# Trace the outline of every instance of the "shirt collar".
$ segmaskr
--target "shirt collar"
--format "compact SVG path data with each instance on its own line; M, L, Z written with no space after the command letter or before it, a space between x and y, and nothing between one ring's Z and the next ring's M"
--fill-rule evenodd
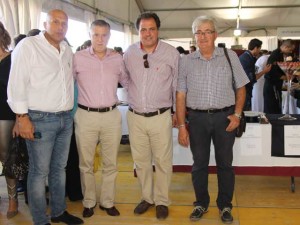
M223 48L217 47L216 46L212 55L212 58L215 58L217 56L222 56L224 55L224 51ZM198 50L194 52L192 57L196 59L198 58L207 60L201 55L200 50Z
M47 39L46 40L45 33L47 31L43 31L39 33L38 36L40 36L42 39L43 40L49 45L53 47L55 47L51 45ZM63 51L64 51L67 45L68 45L66 41L62 40L64 41L61 41L59 45L60 45L60 49Z
M109 56L110 56L113 51L112 49L107 48L106 53L104 57L105 58ZM91 55L96 55L94 51L92 46L91 46L87 48L87 52L88 50Z
M155 48L152 53L149 54L151 54L157 51L158 50L161 43L160 39L158 39L158 42ZM142 49L140 50L144 52L142 45L142 44L139 40L138 44L138 48Z

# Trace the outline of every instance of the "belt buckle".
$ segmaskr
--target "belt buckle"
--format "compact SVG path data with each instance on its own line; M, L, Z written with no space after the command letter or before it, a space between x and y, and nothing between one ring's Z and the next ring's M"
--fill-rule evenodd
M215 110L211 109L206 110L208 111L208 114L213 114L213 111Z

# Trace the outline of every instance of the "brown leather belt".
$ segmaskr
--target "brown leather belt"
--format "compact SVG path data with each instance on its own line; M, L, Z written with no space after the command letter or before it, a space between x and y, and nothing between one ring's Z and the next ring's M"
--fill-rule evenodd
M156 111L152 112L144 113L138 112L134 110L130 107L129 106L129 111L133 112L135 114L146 117L152 117L163 113L170 109L170 107L161 108Z
M110 107L100 108L93 108L84 106L80 104L78 104L78 107L85 110L95 112L107 112L113 110L115 107L116 109L116 104L114 104L114 105Z

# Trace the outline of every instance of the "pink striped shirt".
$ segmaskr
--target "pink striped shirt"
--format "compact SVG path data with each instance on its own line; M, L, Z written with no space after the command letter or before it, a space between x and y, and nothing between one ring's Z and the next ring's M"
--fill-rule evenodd
M152 112L164 107L172 107L175 103L175 95L177 83L179 54L175 48L165 42L159 41L157 46L154 52L148 55L147 59L149 63L149 68L145 68L143 56L146 54L140 46L140 41L130 46L124 55L125 66L129 73L130 80L128 84L128 102L131 108L139 112Z
M75 53L73 65L74 69L73 71L75 80L77 81L78 89L78 103L88 107L97 108L110 107L118 102L117 91L118 82L120 82L124 88L127 86L127 81L128 77L126 73L124 63L121 55L117 54L112 54L111 50L107 50L105 57L100 60L94 52L92 47L83 50Z

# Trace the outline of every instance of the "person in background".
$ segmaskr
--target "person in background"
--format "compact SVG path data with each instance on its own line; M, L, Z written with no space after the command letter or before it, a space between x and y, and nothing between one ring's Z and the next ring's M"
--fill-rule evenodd
M38 29L31 29L29 32L28 30L27 37L34 36L38 35L41 31Z
M173 143L172 138L172 121L171 108L175 109L175 94L177 82L179 53L175 48L170 45L163 42L158 39L160 24L160 19L155 13L149 12L144 12L136 19L136 27L139 33L140 41L130 46L124 54L124 59L126 67L129 73L128 97L129 109L127 116L130 142L133 160L136 166L137 177L141 187L142 195L141 201L133 211L137 215L145 213L151 207L156 206L156 217L161 220L166 219L169 213L168 207L170 203L169 194L169 190L172 172ZM156 179L154 185L153 168L152 162L154 163ZM173 123L175 123L176 114L173 115Z
M45 195L45 186L47 177L49 182L51 222L55 223L62 222L68 224L82 224L83 220L70 214L66 211L65 190L65 169L67 162L72 131L73 121L70 110L73 108L74 84L72 73L72 53L71 49L64 40L68 25L68 17L63 10L54 9L48 12L44 25L45 31L36 36L28 37L18 44L14 50L12 56L12 63L8 85L8 104L12 110L16 115L20 136L26 139L27 146L29 157L28 189L29 207L35 225L40 225L51 224L47 215L47 207Z
M27 176L24 177L18 181L17 187L17 191L20 192L24 192L25 203L28 204L27 184ZM15 43L15 46L23 39L27 37L39 35L40 31L39 29L31 29L27 34L27 35L22 34L17 36L18 37L14 39ZM47 202L49 201L47 198ZM47 188L46 190L48 190Z
M18 194L20 193L24 193L25 201L26 204L28 204L28 200L26 192L26 178L27 180L26 176L21 178L17 181L17 190ZM14 46L16 47L19 42L23 39L27 37L26 36L25 34L21 34L17 35L14 39ZM7 93L6 95L6 100L7 98Z
M181 57L183 57L185 55L185 51L183 47L181 46L179 46L175 48L178 50L178 51Z
M102 172L100 202L99 208L106 211L109 216L119 216L120 214L116 207L114 206L116 186L117 170L117 158L121 137L121 114L116 105L118 101L117 94L118 81L125 87L127 86L127 76L122 56L107 48L107 46L110 36L110 25L103 20L95 20L91 25L90 31L91 47L76 53L74 57L74 77L77 82L78 88L78 108L75 117L75 133L79 157L79 163L81 182L83 197L83 217L91 217L94 213L94 209L97 203L96 198L96 188L95 177L93 169L95 150L97 144L99 141L101 145L102 165Z
M292 53L295 47L294 42L290 39L288 39L283 41L279 48L275 49L270 55L268 59L267 64L273 65L272 66L271 70L264 75L265 80L263 92L264 104L264 113L273 114L282 114L282 94L281 92L283 81L286 80L286 76L284 72L280 68L277 64L277 62L283 62L286 56Z
M122 48L120 47L114 47L114 50L119 53L119 54L123 56L124 53Z
M76 51L84 50L85 49L91 46L91 40L86 40L83 44L76 49Z
M191 47L190 45L190 49L189 53L192 53L196 51L196 48L193 44Z
M17 35L14 39L14 42L15 48L19 42L23 39L27 37L26 36L25 34L21 34Z
M266 67L261 71L257 73L256 74L255 67L255 63L257 59L259 56L262 44L262 40L261 42L260 40L255 38L256 39L251 39L248 45L248 50L243 53L243 54L239 56L239 59L250 81L246 86L246 100L244 108L245 111L251 111L251 107L252 95L253 86L261 76L270 71L271 67L271 65L266 65Z
M192 178L196 199L194 203L194 209L190 216L190 220L195 221L199 220L208 210L210 199L208 188L208 167L209 163L211 140L214 144L217 167L218 188L217 207L219 208L221 220L225 223L230 223L234 220L231 213L235 179L234 170L232 165L233 157L233 146L235 139L235 131L239 124L246 96L245 86L249 81L242 67L236 54L232 50L228 50L228 55L232 65L233 75L227 59L224 53L224 48L215 47L215 41L218 35L216 26L213 18L202 16L195 19L192 25L192 29L199 50L180 59L176 104L176 110L178 127L179 131L178 138L179 144L186 147L190 146L193 157ZM188 112L189 132L188 132L185 124L186 120L186 108ZM233 78L235 82L233 86Z
M18 131L17 126L15 122L15 115L10 108L7 102L7 87L8 83L11 64L11 55L9 49L11 42L11 38L8 32L4 27L4 26L0 21L0 85L0 140L0 160L3 165L6 159L8 154L9 144L13 136L18 136ZM15 179L5 176L7 186L7 190L8 194L9 204L7 212L7 218L9 219L17 215L18 211L17 184L17 179Z
M252 97L251 110L255 112L263 112L264 108L263 89L265 80L264 77L264 73L257 81L254 85L253 88L252 93ZM257 60L255 64L257 74L258 73L260 73L266 67L268 58L269 58L270 54L267 50L263 50L262 52L261 50L261 55Z

